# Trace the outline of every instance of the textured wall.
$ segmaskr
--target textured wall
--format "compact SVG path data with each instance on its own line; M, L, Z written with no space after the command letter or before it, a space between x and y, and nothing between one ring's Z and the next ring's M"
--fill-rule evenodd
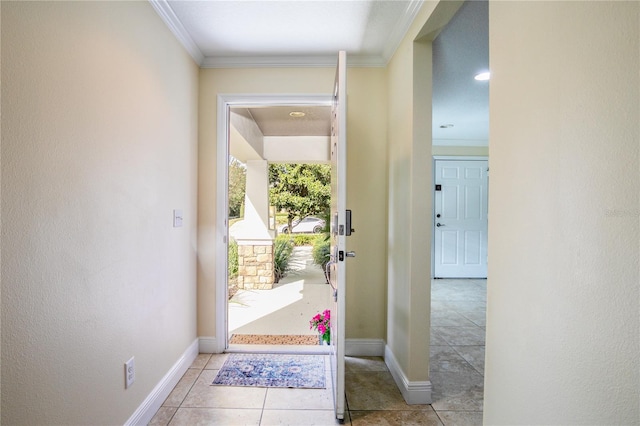
M486 351L485 424L636 424L640 423L639 266L640 189L639 132L640 114L640 2L492 2L490 6L491 98L490 154L488 311Z
M123 424L196 337L195 232L196 228L197 68L147 2L2 2L2 358L2 424ZM137 381L125 391L123 363L132 356L136 357ZM172 229L172 209L183 209L185 227Z

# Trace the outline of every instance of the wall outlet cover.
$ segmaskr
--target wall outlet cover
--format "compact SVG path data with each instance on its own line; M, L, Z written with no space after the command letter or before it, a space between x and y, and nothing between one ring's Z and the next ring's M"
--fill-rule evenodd
M135 360L133 356L132 358L127 361L124 366L125 366L125 389L129 388L134 382L135 380Z

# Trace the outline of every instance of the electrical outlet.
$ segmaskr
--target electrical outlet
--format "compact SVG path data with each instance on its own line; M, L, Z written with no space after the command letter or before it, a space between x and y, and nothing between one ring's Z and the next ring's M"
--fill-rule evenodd
M135 380L135 361L133 356L132 358L125 363L125 389L129 388L134 382Z

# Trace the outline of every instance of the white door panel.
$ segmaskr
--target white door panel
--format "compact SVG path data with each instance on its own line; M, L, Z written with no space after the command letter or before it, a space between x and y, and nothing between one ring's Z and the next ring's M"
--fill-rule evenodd
M345 327L346 263L346 246L345 242L346 232L346 108L346 53L341 51L338 58L332 110L331 161L332 168L331 185L331 241L330 284L334 293L334 302L331 312L331 369L335 412L336 418L340 420L344 419L345 407Z
M434 275L438 278L486 278L487 270L487 222L488 160L436 160L435 168L434 219Z

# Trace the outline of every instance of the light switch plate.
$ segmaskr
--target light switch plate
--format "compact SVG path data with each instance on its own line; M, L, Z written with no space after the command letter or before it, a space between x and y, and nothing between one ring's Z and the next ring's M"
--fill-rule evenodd
M183 223L183 214L182 210L176 209L174 210L173 211L173 227L182 227Z

